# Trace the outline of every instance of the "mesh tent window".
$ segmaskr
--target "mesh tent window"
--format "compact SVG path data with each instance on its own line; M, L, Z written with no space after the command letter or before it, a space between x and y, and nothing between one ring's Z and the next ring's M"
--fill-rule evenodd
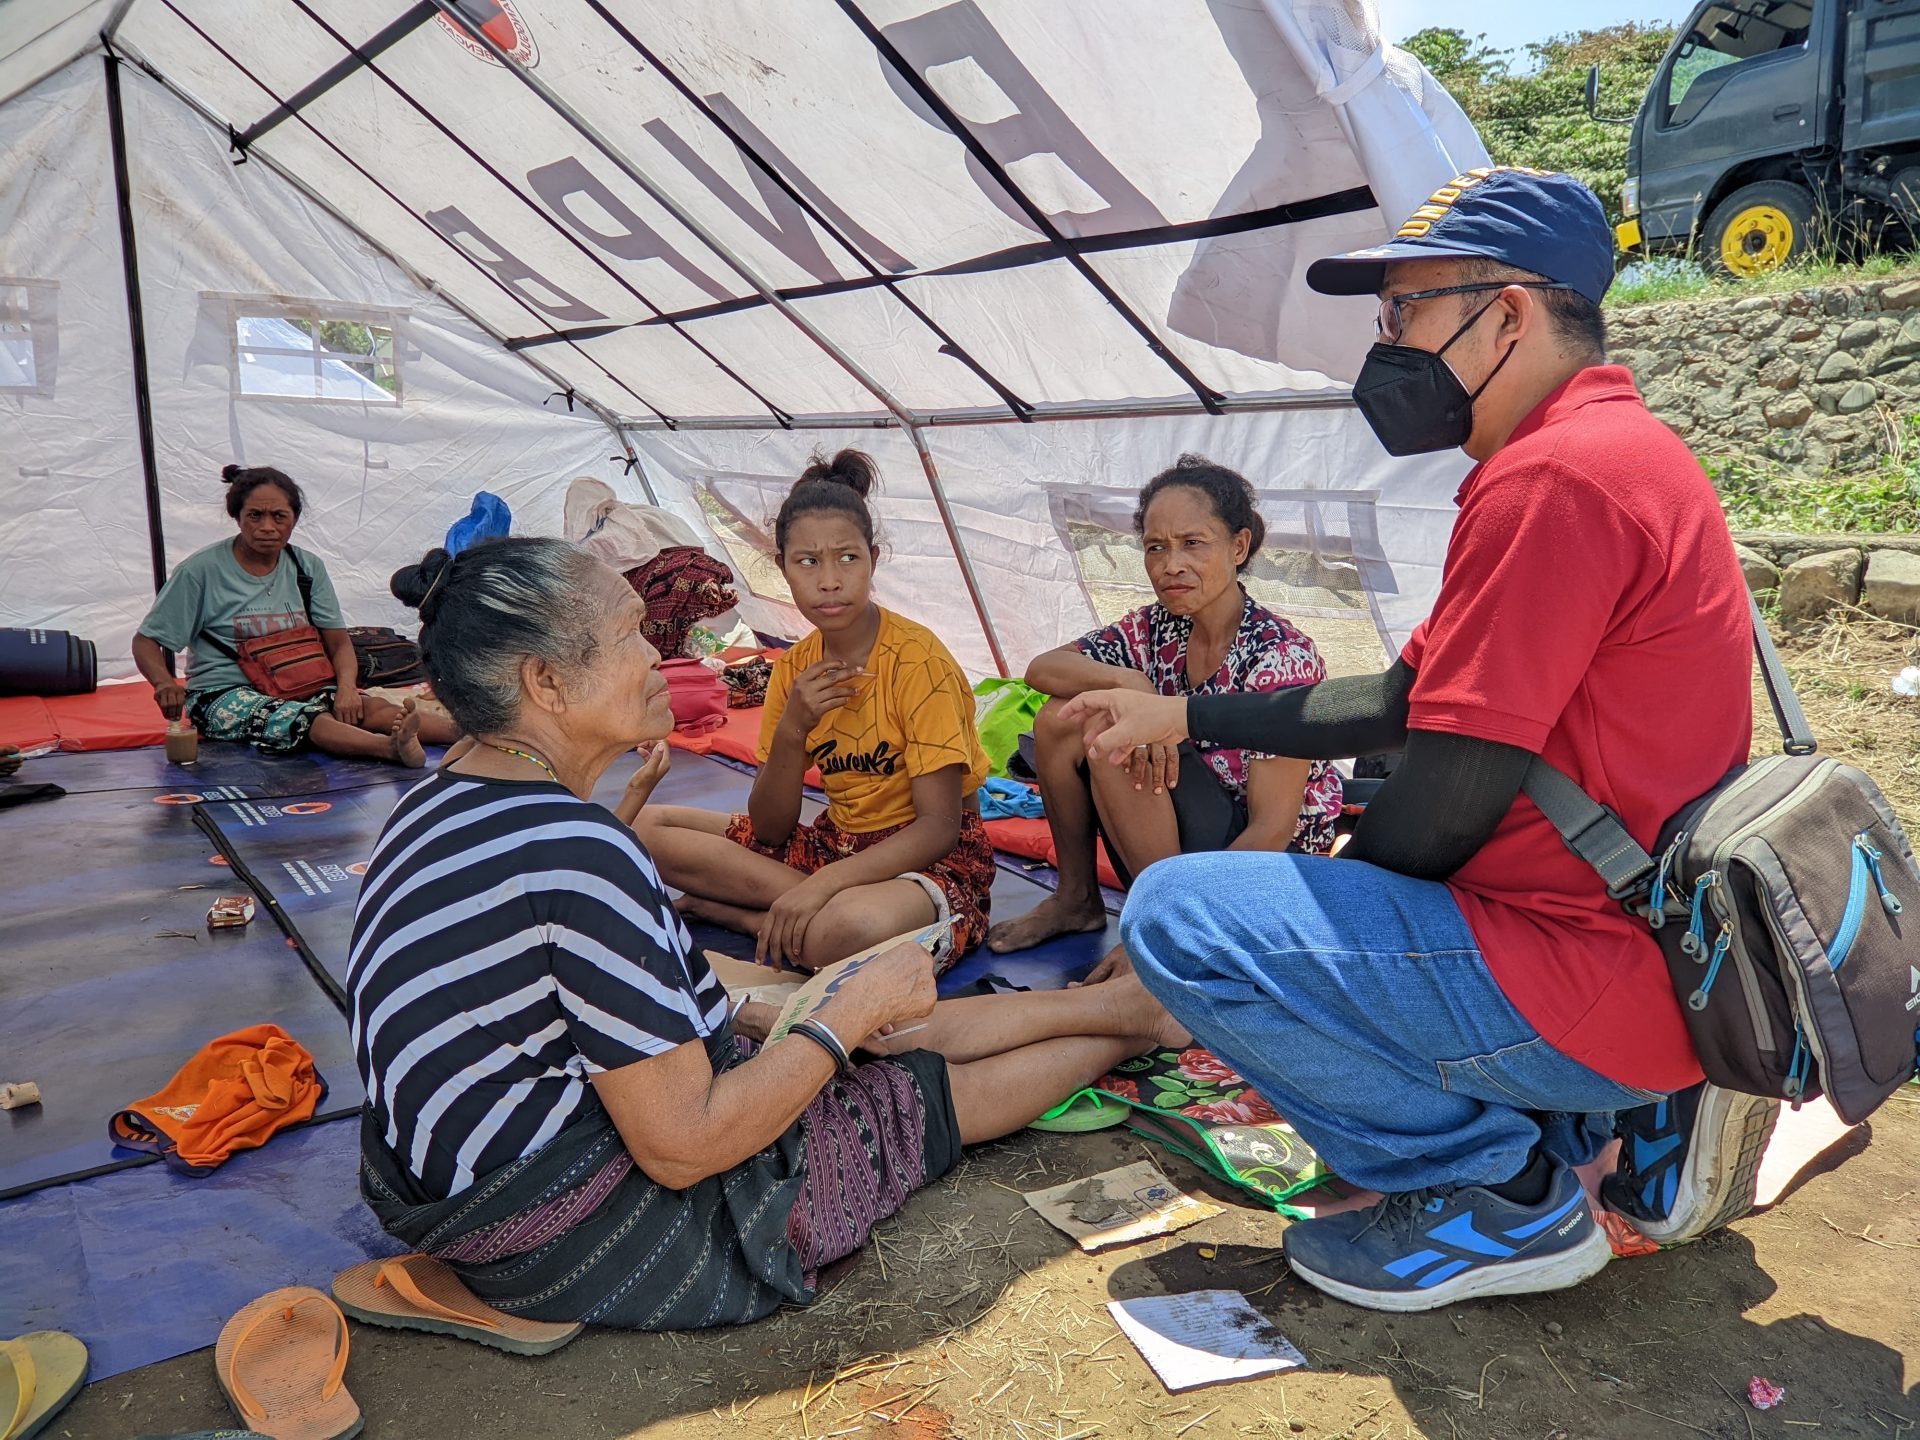
M1373 673L1386 668L1396 653L1375 596L1394 590L1393 571L1379 548L1372 493L1257 489L1259 508L1269 527L1263 547L1254 554L1241 580L1251 598L1304 631L1321 652L1330 675ZM1141 542L1131 523L1136 497L1127 493L1048 485L1049 510L1062 543L1073 560L1082 592L1102 625L1154 600Z
M57 314L58 285L49 281L0 277L0 392L46 396L53 395L58 347Z
M242 300L231 302L233 392L242 398L397 405L404 400L396 335L403 317L393 311L368 307L351 307L321 302L291 306L264 300Z

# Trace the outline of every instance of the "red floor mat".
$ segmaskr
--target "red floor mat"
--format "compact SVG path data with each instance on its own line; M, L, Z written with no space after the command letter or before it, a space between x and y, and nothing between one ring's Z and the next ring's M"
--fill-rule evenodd
M141 748L163 744L166 723L154 702L152 690L144 684L105 685L89 695L58 697L23 697L0 699L0 742L23 749L38 748L53 744L61 751L94 751Z
M1041 862L1058 869L1058 854L1046 819L1010 818L986 821L985 827L994 849L1003 853ZM1096 871L1100 884L1112 889L1122 889L1103 842L1097 840Z
M58 737L58 730L44 700L37 697L0 697L0 743L22 750L33 750L56 744Z
M676 730L668 738L672 746L698 755L713 755L749 764L758 764L757 750L764 707L728 710L725 725L700 735L688 735ZM822 779L817 769L810 769L804 778L804 784L817 789L822 787Z

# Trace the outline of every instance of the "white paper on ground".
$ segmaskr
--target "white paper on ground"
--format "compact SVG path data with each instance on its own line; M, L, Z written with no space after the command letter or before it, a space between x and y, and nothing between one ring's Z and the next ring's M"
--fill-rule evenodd
M1210 1290L1109 1302L1109 1312L1171 1393L1206 1385L1249 1378L1307 1366L1307 1359L1237 1290Z
M1111 1171L1024 1195L1029 1205L1047 1221L1070 1236L1087 1252L1172 1232L1223 1212L1221 1207L1208 1200L1181 1192L1151 1161L1143 1160Z

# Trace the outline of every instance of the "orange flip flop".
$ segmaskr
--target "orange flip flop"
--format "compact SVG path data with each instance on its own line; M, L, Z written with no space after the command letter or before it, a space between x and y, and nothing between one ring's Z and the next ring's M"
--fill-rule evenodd
M215 1346L216 1379L244 1423L275 1440L348 1440L363 1430L363 1415L342 1382L350 1348L346 1318L332 1300L313 1287L297 1286L272 1291L245 1306L224 1325Z
M365 1263L338 1274L332 1285L333 1295L345 1313L367 1324L457 1336L518 1355L542 1355L557 1350L577 1337L586 1328L579 1322L544 1322L517 1317L489 1306L469 1291L451 1268L421 1253Z

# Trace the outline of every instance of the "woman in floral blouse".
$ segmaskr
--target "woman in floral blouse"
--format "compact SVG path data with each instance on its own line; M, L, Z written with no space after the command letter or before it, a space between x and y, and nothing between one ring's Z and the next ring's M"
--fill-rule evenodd
M1146 484L1134 519L1156 601L1108 626L1032 660L1025 681L1054 699L1039 713L1035 728L1039 782L1058 856L1059 887L1055 895L1021 918L992 927L987 946L1000 953L1028 948L1060 934L1099 931L1108 922L1096 877L1095 839L1100 836L1123 883L1155 861L1180 853L1243 848L1328 853L1342 802L1341 779L1331 765L1194 742L1142 749L1129 767L1089 766L1078 728L1058 719L1064 701L1086 690L1128 688L1166 695L1261 692L1325 679L1324 665L1312 642L1290 623L1255 603L1238 581L1266 533L1250 484L1237 473L1190 454Z

